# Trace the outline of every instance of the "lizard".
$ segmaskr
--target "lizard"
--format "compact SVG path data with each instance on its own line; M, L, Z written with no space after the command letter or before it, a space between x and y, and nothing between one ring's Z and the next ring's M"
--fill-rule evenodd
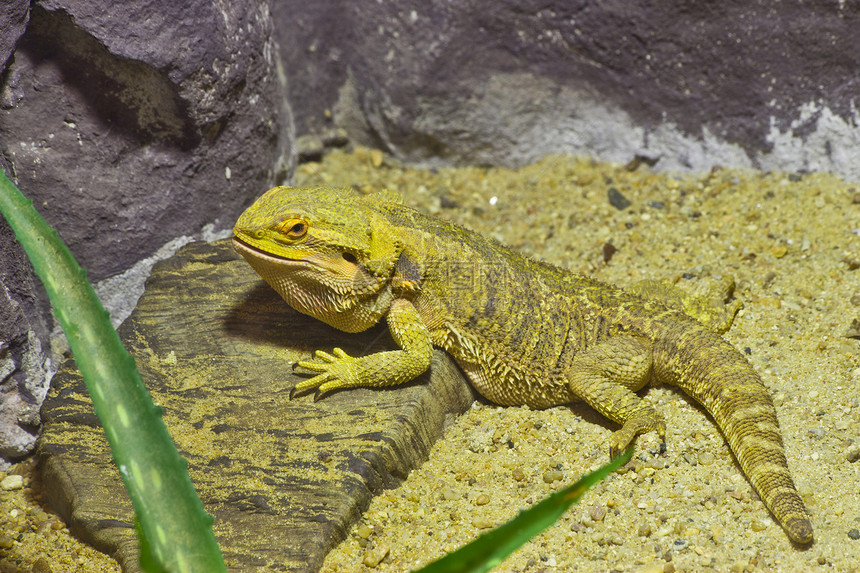
M477 233L404 205L398 194L387 190L362 196L350 188L278 186L266 192L239 217L233 229L233 247L291 307L346 332L361 332L384 320L398 348L353 358L341 349L315 351L314 358L293 364L314 375L293 387L289 398L315 390L315 400L332 391L358 387L383 387L407 383L429 368L434 345L451 354L478 393L493 403L541 408L583 401L620 427L609 436L610 456L618 455L641 433L655 431L665 451L666 425L662 415L636 393L653 379L679 388L705 408L722 432L747 479L793 543L810 544L814 537L809 515L790 475L774 405L763 381L745 357L720 335L728 329L741 301L735 301L723 316L706 305L688 305L673 290L652 285L630 291L527 257Z

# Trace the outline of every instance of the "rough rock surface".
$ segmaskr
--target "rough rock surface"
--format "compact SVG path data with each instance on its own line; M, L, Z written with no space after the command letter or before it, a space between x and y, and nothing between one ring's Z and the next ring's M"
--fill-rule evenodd
M30 2L27 0L5 0L0 6L0 75L4 71L6 64L14 49L15 44L24 31L27 23Z
M25 33L20 36L28 3L6 3L0 10L0 65L16 46L0 78L0 166L55 228L93 281L124 271L178 236L199 234L201 230L229 228L248 202L291 171L292 124L278 73L268 4L262 0L219 3L204 1L137 0L119 3L87 0L48 0L32 5ZM47 389L43 367L27 373L18 368L15 383L0 376L0 445L15 444L15 452L27 451L13 411ZM0 292L0 312L15 314L15 304L42 296L24 267L19 251L0 249L0 269L4 269L4 288L11 293L11 303ZM0 346L13 356L36 356L47 341L44 330L18 321L15 329L0 331ZM41 315L28 320L51 321L43 305ZM0 228L9 231L1 217Z
M41 351L48 341L48 330L37 309L32 274L26 264L26 259L5 222L0 217L0 470L6 465L4 460L21 458L30 451L39 430L38 407L47 389L47 357ZM29 14L29 0L11 0L0 3L0 108L5 108L5 92L2 88L3 75L18 40L25 30ZM10 165L0 155L0 169L9 170Z
M115 3L60 0L37 3L7 73L5 105L0 115L0 152L12 163L18 186L36 201L44 217L54 225L94 281L124 270L178 235L196 232L208 224L228 228L251 198L274 181L274 169L289 146L289 116L284 109L274 61L271 18L257 1L217 5L207 1L181 2L158 0Z
M12 460L19 459L29 453L38 434L39 426L39 407L47 390L47 386L50 363L42 349L47 347L49 336L48 328L43 319L44 301L36 297L41 285L34 279L23 250L15 241L10 228L4 224L0 226L0 253L13 264L0 267L0 470L3 459Z
M313 5L291 0L273 6L299 133L317 130L326 122L326 110L357 139L372 145L381 144L408 161L520 165L554 152L583 153L626 163L637 153L659 161L658 167L706 169L716 164L793 170L818 169L834 171L849 178L860 178L860 131L856 101L860 80L855 72L860 62L860 13L848 3L776 4L762 0L742 3L636 2L615 3L526 0L451 2L442 0L349 4L328 0Z
M434 353L432 376L426 374L411 384L392 391L358 390L333 394L315 403L311 395L289 401L288 392L301 378L291 372L290 364L317 349L338 345L354 355L395 347L383 327L349 336L291 309L233 251L228 241L213 244L197 243L186 246L172 258L157 264L136 309L119 331L155 401L164 408L164 420L180 452L189 461L189 471L207 511L215 516L214 530L230 570L316 571L328 551L339 542L369 503L372 495L397 484L428 455L430 447L451 417L466 410L474 399L469 384L441 350ZM39 448L47 498L78 536L118 559L127 571L137 571L132 511L80 375L68 361L56 376L42 412L44 429Z

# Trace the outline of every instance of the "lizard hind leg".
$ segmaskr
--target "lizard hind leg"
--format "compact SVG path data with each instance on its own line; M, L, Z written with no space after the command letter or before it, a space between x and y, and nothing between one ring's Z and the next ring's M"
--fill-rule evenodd
M645 340L631 336L616 336L589 348L576 356L567 370L568 383L573 393L607 418L622 425L610 438L610 457L614 457L624 451L637 435L651 431L656 431L661 441L661 454L665 449L665 423L662 416L636 394L651 378L652 364L650 343Z
M657 301L669 307L683 312L694 318L708 328L718 333L723 334L729 330L736 315L743 306L742 301L731 298L734 292L735 283L733 278L727 275L717 282L711 283L706 292L700 295L694 295L668 281L658 280L644 280L636 283L625 290L630 293L651 300Z

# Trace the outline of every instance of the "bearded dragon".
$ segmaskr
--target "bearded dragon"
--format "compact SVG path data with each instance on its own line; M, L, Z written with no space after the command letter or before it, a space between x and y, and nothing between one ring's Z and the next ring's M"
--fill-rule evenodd
M635 393L653 379L676 386L705 407L720 428L747 478L792 541L805 545L814 539L809 516L789 473L774 406L762 380L742 354L719 335L729 327L739 302L723 313L712 306L689 304L672 289L648 286L632 292L528 258L486 237L405 206L390 192L360 196L350 189L274 187L241 214L234 228L233 245L257 273L295 309L345 332L362 332L384 319L399 349L354 358L337 347L330 353L318 350L314 359L296 363L316 375L297 384L290 396L316 389L316 398L334 390L358 387L381 387L405 383L429 369L433 345L450 353L479 393L494 403L542 408L582 400L621 427L609 437L610 456L620 453L638 434L655 430L665 448L665 420Z

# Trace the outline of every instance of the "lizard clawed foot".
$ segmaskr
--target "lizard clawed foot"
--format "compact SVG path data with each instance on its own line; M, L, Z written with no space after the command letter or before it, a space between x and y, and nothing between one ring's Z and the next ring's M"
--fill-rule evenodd
M293 370L300 368L320 373L306 380L299 382L290 392L289 398L292 400L297 394L301 394L308 390L317 389L313 400L316 401L324 394L335 389L351 387L359 385L356 369L358 359L350 356L340 348L334 348L332 354L319 350L315 351L314 357L322 362L307 360L296 361L293 366Z
M627 420L624 424L621 429L613 433L610 437L610 459L613 459L624 451L635 438L638 434L650 431L656 431L661 441L660 448L660 455L666 452L666 430L665 423L661 417L653 411L650 412L643 412Z

